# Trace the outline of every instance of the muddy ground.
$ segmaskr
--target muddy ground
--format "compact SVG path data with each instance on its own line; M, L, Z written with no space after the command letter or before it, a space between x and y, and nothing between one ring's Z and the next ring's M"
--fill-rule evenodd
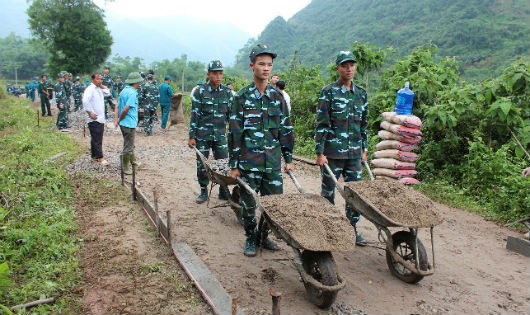
M340 275L347 283L345 288L339 292L335 305L331 311L318 309L306 300L304 287L290 260L293 250L280 240L282 250L278 252L263 251L253 258L245 257L242 253L244 233L232 210L217 198L218 188L214 187L210 203L198 205L194 201L199 192L196 176L194 152L186 146L187 138L187 126L179 125L161 133L156 125L154 136L146 137L139 131L136 138L136 154L144 165L137 175L140 188L149 196L153 196L153 190L157 189L160 212L171 211L174 224L172 237L175 241L188 243L216 276L229 293L238 299L239 307L248 314L268 314L271 309L271 299L268 292L271 287L282 293L281 306L282 314L304 315L311 314L530 314L530 259L505 249L507 235L521 236L515 232L487 221L477 215L443 205L437 205L444 222L435 228L436 272L415 285L406 284L391 275L386 264L385 252L377 241L377 230L368 220L361 220L359 229L366 239L375 242L369 247L356 247L352 250L333 253ZM104 152L111 165L106 169L98 170L103 174L112 175L117 181L118 157L122 147L122 137L118 130L107 129L104 138ZM318 194L320 189L318 170L313 166L295 162L295 175L307 192ZM120 220L122 232L114 234L113 239L126 238L131 239L147 237L135 225ZM430 239L426 229L421 229L419 236L425 246L432 262ZM82 129L72 129L71 135L86 145L89 153L89 136L83 137ZM296 193L296 188L286 175L284 179L286 193ZM102 218L95 217L87 225L101 225L108 224ZM99 294L103 298L105 291L92 290L91 298ZM344 201L337 195L337 207L344 208ZM135 290L124 288L128 295ZM120 213L116 208L108 211ZM128 251L124 250L120 255L127 255Z

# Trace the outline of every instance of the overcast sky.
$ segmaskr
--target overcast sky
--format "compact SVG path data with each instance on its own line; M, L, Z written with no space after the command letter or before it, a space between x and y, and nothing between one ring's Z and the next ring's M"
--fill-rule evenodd
M194 17L204 20L221 21L231 23L239 27L247 32L254 37L258 36L268 23L277 16L281 16L287 20L311 2L310 0L270 0L264 1L240 0L226 0L222 1L206 0L180 0L175 1L167 0L116 0L112 2L107 2L104 0L95 0L94 2L104 10L107 18L118 17L148 17L171 16L177 17L181 16Z

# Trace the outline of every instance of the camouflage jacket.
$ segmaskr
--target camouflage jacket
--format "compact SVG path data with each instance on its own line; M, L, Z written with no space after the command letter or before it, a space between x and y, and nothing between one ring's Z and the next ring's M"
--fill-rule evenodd
M189 139L193 138L204 141L217 141L221 138L226 138L226 126L229 120L231 107L233 103L233 97L228 88L221 85L214 90L208 82L197 87L191 96L192 100L192 105L190 118Z
M316 116L316 132L315 136L316 146L316 154L324 154L326 157L334 159L356 159L362 156L363 150L367 150L367 123L368 107L367 94L365 90L357 85L352 83L352 90L348 90L340 80L323 88L319 97Z
M67 103L67 97L65 89L63 83L57 82L54 87L55 93L56 103L57 105L61 104L66 105Z
M112 77L108 74L102 74L102 84L108 88L110 92L113 88L113 81ZM104 97L106 98L112 98L112 96L110 95L106 96Z
M72 82L68 79L66 79L64 83L64 87L67 99L68 98L72 95Z
M143 90L145 87L147 83L147 80L144 79L140 84L137 89L138 100L138 104L139 108L143 108L145 104L145 100L142 95L143 95Z
M157 105L159 101L159 93L158 88L155 82L153 80L152 82L146 81L145 85L142 88L142 94L141 98L143 99L145 105L156 106L158 106Z
M81 83L77 82L75 82L72 88L72 92L73 98L77 100L81 99L82 95L84 91L84 87Z
M233 104L230 119L228 139L229 151L229 167L250 171L270 172L281 169L281 158L282 154L286 163L291 163L294 144L294 132L288 112L286 103L281 93L269 84L262 95L254 83L240 90Z
M125 86L125 83L122 81L118 81L116 82L115 83L116 89L119 94L124 88Z

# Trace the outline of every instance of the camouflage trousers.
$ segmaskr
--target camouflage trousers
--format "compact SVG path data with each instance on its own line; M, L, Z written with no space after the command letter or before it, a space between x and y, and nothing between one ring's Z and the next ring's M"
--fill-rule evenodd
M241 170L241 176L249 185L254 191L258 192L263 196L283 193L283 180L281 170L277 170L269 173L257 171L249 171ZM246 230L253 230L257 225L255 210L257 206L254 197L245 189L240 189L240 203L241 207L243 224Z
M57 118L56 125L59 130L68 128L68 114L69 108L68 110L68 106L66 103L61 106L63 106L62 110L58 105L58 114Z
M79 98L80 99L74 98L74 111L77 111L82 108L82 100Z
M152 134L153 125L155 121L156 107L156 105L152 104L146 104L144 108L144 117L143 124L145 133L147 136L151 136Z
M212 141L196 140L196 148L208 159L210 150L211 149L213 153L214 159L223 159L228 158L228 149L227 144L226 137L221 137L219 141ZM205 168L202 162L197 155L197 178L199 183L201 187L207 187L209 183L209 179Z
M362 176L361 159L328 159L328 164L338 181L341 175L343 176L345 182L357 181L361 180ZM332 178L322 166L321 170L322 178L321 195L334 204L335 192L336 186ZM360 215L350 203L346 203L345 211L347 217L352 225L355 225L360 219Z

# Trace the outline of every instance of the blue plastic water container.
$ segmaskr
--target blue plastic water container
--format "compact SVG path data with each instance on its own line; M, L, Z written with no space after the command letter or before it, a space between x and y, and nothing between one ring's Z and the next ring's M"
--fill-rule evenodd
M413 91L409 89L409 82L407 81L404 88L403 88L398 91L395 106L394 112L395 112L400 115L408 115L412 114L412 109L414 97L414 93Z

